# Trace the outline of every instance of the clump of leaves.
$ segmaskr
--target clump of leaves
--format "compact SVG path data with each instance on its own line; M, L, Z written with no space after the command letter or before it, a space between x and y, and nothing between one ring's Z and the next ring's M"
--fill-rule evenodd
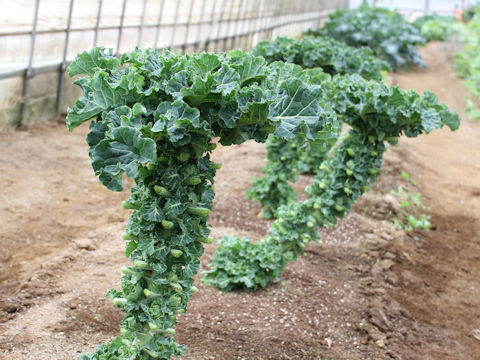
M457 22L456 18L452 16L444 16L436 14L425 14L415 19L413 24L420 32L421 36L423 36L428 42L436 40L439 41L446 41L451 34L453 30L453 24Z
M413 193L407 189L400 185L396 190L391 190L391 194L396 198L399 203L398 212L393 219L393 223L396 227L404 230L411 233L414 229L422 229L427 231L431 228L430 216L424 212L428 211L428 209L425 205L423 205L420 199L421 197L420 193ZM410 177L403 176L406 173L402 172L402 176L405 179L410 180ZM411 180L412 184L416 183L413 178Z
M329 15L329 19L321 29L308 31L307 35L324 36L328 36L354 47L370 47L378 57L387 61L394 70L410 63L415 65L426 66L416 46L425 44L426 40L420 33L416 27L410 23L402 16L390 10L382 8L372 7L366 4L364 4L354 9L341 9Z
M267 62L282 61L292 63L299 65L303 68L320 68L326 73L331 75L360 74L364 79L382 80L382 71L391 71L390 67L388 63L376 57L371 49L367 47L362 47L358 48L349 46L342 42L329 37L306 37L300 40L284 37L279 37L273 41L263 41L259 43L253 48L252 52L257 55L265 58Z

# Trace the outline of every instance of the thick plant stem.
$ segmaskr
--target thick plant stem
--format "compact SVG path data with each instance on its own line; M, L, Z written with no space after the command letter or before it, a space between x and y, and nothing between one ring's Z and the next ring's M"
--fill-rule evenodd
M132 213L126 233L129 234L127 248L132 253L131 258L134 266L122 268L123 275L121 291L110 291L109 296L114 297L114 304L126 312L122 325L121 332L123 336L101 347L95 354L84 356L83 359L102 359L101 354L107 351L121 358L144 359L169 359L173 356L183 354L186 348L176 343L173 338L175 324L177 323L176 314L186 312L187 303L197 289L193 285L193 276L197 273L200 263L199 259L204 250L201 240L208 237L207 212L192 212L188 210L191 206L209 211L212 207L213 194L211 182L215 173L215 168L208 155L201 158L191 157L185 160L177 156L179 149L168 145L161 153L169 160L141 170L129 202L143 205ZM185 146L186 153L194 153L192 149ZM169 194L168 199L163 195Z
M254 180L252 188L248 189L247 194L248 198L256 200L262 205L264 218L272 218L277 209L281 206L297 200L297 195L293 188L288 184L288 181L295 182L299 179L297 172L299 159L297 147L301 145L301 141L293 142L289 142L281 140L272 135L267 142L267 164L262 170L264 176Z
M264 176L254 180L252 188L247 190L247 194L248 198L259 202L263 208L263 217L268 218L277 217L276 212L282 206L297 200L297 194L288 182L296 182L298 179L298 173L305 173L316 174L321 172L320 166L326 158L328 153L339 137L341 127L340 122L326 126L323 130L319 132L316 141L306 141L305 137L299 136L291 140L287 141L274 136L270 136L267 143L267 164L262 170Z

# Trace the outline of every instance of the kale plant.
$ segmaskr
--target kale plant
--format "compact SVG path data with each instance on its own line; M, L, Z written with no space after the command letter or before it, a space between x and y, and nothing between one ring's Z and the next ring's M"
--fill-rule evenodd
M322 101L324 90L321 85L311 84L315 72L304 71L298 66L279 62L268 65L263 58L239 51L233 51L228 54L175 55L167 50L160 54L157 50L136 50L117 58L102 48L79 54L68 69L69 76L84 75L74 82L83 89L84 94L68 112L67 125L70 130L92 119L87 138L92 165L101 182L110 190L120 191L124 188L122 180L124 174L135 180L136 185L131 190L131 198L123 203L124 208L133 210L126 232L122 236L126 243L126 256L131 258L133 265L122 268L121 289L108 291L115 305L127 313L121 325L121 336L99 347L95 353L83 356L82 360L130 360L167 359L185 353L185 346L177 344L173 337L177 314L185 312L189 300L196 291L193 277L198 271L204 243L212 243L207 222L214 197L213 185L215 173L220 165L210 161L210 153L215 147L214 138L224 145L239 144L250 139L263 143L270 133L287 140L300 135L313 141L324 127L337 120L333 109ZM275 255L284 259L284 252L276 249Z
M298 172L302 173L315 174L319 171L319 166L324 160L332 146L337 142L341 129L341 122L335 122L319 133L315 142L304 141L301 137L290 141L283 140L271 135L267 143L267 164L262 170L265 176L254 180L253 187L247 191L248 198L260 201L263 208L263 216L267 218L274 217L276 211L279 207L297 199L297 195L287 181L296 182L298 178ZM275 41L262 41L252 50L254 54L263 56L268 62L283 61L297 64L305 68L315 69L318 74L315 78L318 83L329 81L330 77L319 70L321 69L331 75L340 74L358 74L367 79L382 80L382 72L390 70L389 64L375 57L371 49L367 48L355 48L330 38L317 38L309 37L299 40L279 36Z
M308 31L307 34L318 36L328 36L343 42L351 46L358 47L368 46L372 49L375 55L389 62L393 70L405 66L409 63L424 66L426 66L416 46L425 44L426 40L419 32L416 27L411 24L401 15L389 10L383 8L371 7L367 4L363 4L359 7L354 9L341 9L329 15L329 19L321 29Z
M185 347L173 339L176 315L186 311L188 301L197 290L192 279L198 271L204 243L212 243L207 222L214 196L213 185L215 173L220 165L210 161L210 154L215 148L215 138L223 145L239 144L250 139L263 143L270 133L287 141L301 136L314 143L320 132L329 129L337 120L337 112L353 129L327 162L310 191L311 197L303 203L293 202L279 210L279 218L272 226L271 234L257 244L234 238L224 240L225 247L220 248L206 281L225 290L235 288L254 289L279 276L288 262L302 253L307 243L318 238L317 226L332 226L378 175L386 140L392 142L403 132L410 137L447 125L455 129L458 125L458 115L451 113L430 92L421 97L415 93L368 82L356 76L315 83L318 72L279 62L268 65L263 58L239 50L226 54L176 55L167 51L137 50L117 58L100 47L78 55L68 69L70 76L84 75L75 81L85 93L68 112L67 123L69 130L91 120L87 141L92 165L101 182L112 191L122 191L124 174L136 181L129 198L122 206L133 211L123 238L126 242L126 256L131 258L133 264L122 268L121 289L107 292L113 303L127 313L121 325L120 336L99 347L95 353L83 356L82 360L129 360L170 359L185 352Z
M421 36L423 36L428 42L436 40L439 41L444 41L448 39L453 30L453 24L456 23L456 18L452 16L443 16L436 14L426 14L419 17L412 23L420 32Z

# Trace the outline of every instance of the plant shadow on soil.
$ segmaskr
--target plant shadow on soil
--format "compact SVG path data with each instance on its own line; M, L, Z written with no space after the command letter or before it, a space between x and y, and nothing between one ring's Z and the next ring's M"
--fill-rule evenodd
M189 304L189 313L179 316L176 339L189 346L183 360L223 359L476 359L480 350L480 302L480 184L474 180L480 165L469 152L479 153L480 126L464 122L460 131L454 134L444 131L406 141L388 152L379 182L354 207L353 211L333 229L322 230L323 244L309 244L305 255L289 265L279 281L260 291L223 293L203 285L198 274L196 283L200 290ZM2 252L0 259L0 359L74 359L117 334L122 315L104 295L109 288L119 286L120 266L127 264L120 236L130 213L121 209L121 202L128 194L108 192L95 178L89 164L84 137L87 129L69 135L63 124L51 122L23 131L0 134L0 146L4 155L0 161L2 200L0 219ZM217 174L215 206L210 218L213 236L220 240L224 235L249 236L256 242L268 231L270 221L258 218L259 206L246 199L245 192L254 176L260 176L265 157L265 145L249 142L237 147L217 148L212 160L225 164ZM433 90L444 102L460 111L464 109L464 89L451 72L451 63L442 44L432 43L422 51L431 68L393 75L402 87ZM404 169L418 179L418 189L431 211L433 229L429 232L417 230L409 234L395 228L387 217L396 207L385 196L403 182L398 175ZM214 254L216 244L207 245L202 264L205 269ZM303 175L295 189L303 188L313 179Z

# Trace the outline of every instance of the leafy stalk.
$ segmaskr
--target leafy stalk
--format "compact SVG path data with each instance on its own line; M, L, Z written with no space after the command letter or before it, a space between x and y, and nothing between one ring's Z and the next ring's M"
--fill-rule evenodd
M268 218L274 217L279 207L297 199L297 195L288 182L296 182L298 178L297 172L312 174L316 174L320 171L319 166L325 159L330 149L337 141L340 134L341 126L339 122L334 122L325 126L313 143L301 137L286 141L270 135L267 145L267 164L262 170L264 176L254 180L252 188L247 191L247 196L251 199L257 200L263 206L263 217ZM358 74L367 79L382 80L382 71L390 71L390 66L385 62L375 57L372 50L368 48L354 48L334 39L321 37L317 38L309 37L299 40L292 39L285 37L280 37L273 41L262 41L251 51L255 54L263 56L268 62L280 60L299 65L315 74L315 82L329 81L330 77L318 72L318 68L332 75L341 74Z

